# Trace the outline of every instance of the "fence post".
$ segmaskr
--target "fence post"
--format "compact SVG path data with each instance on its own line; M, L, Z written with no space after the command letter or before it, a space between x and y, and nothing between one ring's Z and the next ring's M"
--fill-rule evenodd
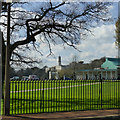
M102 108L102 80L101 75L100 73L100 77L101 85L101 110Z

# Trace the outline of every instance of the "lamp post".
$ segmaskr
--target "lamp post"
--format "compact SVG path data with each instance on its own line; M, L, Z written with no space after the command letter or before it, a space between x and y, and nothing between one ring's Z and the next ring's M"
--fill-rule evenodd
M4 99L4 113L5 115L9 115L10 113L10 83L9 85L10 81L9 71L10 65L10 3L6 3L8 8L7 7L8 12L7 19L7 39L6 50L6 54L5 69L5 84Z

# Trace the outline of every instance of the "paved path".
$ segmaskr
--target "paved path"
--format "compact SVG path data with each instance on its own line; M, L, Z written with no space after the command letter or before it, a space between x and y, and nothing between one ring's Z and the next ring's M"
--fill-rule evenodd
M85 85L91 85L98 84L98 82L96 83L91 83L87 84L77 85L68 86L60 87L48 88L43 88L45 89L41 88L43 89L38 89L26 90L14 91L9 92L11 93L22 92L35 91L44 90L55 89L68 88L74 87L85 86L83 85L87 86Z
M2 116L2 120L120 120L120 109L113 109L109 110L102 110L82 111L66 112L49 113L31 114L16 115L14 116Z

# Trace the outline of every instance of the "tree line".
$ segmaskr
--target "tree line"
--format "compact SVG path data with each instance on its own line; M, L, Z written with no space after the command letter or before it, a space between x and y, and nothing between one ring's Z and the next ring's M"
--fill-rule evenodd
M73 78L74 74L76 74L76 72L82 69L89 69L100 68L102 63L105 62L105 57L103 57L99 59L96 59L92 61L89 63L83 63L82 61L78 61L77 63L77 61L73 61L66 66L68 67L64 69L59 72L59 77L62 78L64 77L64 75L68 77ZM17 71L13 68L11 66L10 73L10 77L16 76L20 76L18 77L22 78L22 76L36 75L40 78L38 79L48 79L48 73L45 72L45 70L47 66L42 67L44 68L33 67L31 68L21 69Z
M45 73L45 67L41 68L35 67L23 69L21 69L17 71L13 68L11 66L10 71L10 76L11 78L15 76L18 76L21 80L22 76L36 75L37 75L39 79L46 79L47 77L47 73Z

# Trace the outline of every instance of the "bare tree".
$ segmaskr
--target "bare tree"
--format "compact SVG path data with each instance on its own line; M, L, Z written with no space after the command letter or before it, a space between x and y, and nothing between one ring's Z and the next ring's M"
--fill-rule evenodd
M115 26L116 24L116 31L115 29L116 34L115 38L116 36L116 43L117 47L120 47L120 18L118 18L118 21L117 19Z
M91 32L90 28L95 26L96 22L98 23L102 21L109 21L110 17L106 15L109 13L108 7L111 3L103 2L88 3L84 2L79 3L71 2L64 2L60 3L54 2L55 3L49 2L48 3L44 3L44 6L39 7L38 6L36 11L35 9L32 11L28 11L24 9L20 9L14 8L17 6L28 5L28 3L11 3L11 17L10 15L11 23L10 29L11 31L11 39L10 52L10 56L11 64L14 63L18 65L22 65L20 64L23 63L29 64L39 62L40 61L34 60L29 56L23 55L21 51L26 52L26 50L32 50L29 48L31 48L29 43L32 43L34 49L40 53L41 54L42 54L40 50L37 49L41 47L40 44L44 37L44 39L48 44L50 52L50 53L47 54L52 54L52 52L51 43L52 43L56 44L60 42L64 44L66 44L76 49L78 49L74 46L79 43L83 35L87 32ZM1 23L2 29L3 35L2 33L3 47L3 73L4 75L5 55L6 39L6 35L5 31L7 26L6 20L7 16L6 12L4 11L4 7L7 6L7 3L3 3L3 8L1 16L1 18L5 19ZM39 40L35 38L39 35ZM23 39L19 39L17 38L22 38ZM24 31L25 35L22 31Z

